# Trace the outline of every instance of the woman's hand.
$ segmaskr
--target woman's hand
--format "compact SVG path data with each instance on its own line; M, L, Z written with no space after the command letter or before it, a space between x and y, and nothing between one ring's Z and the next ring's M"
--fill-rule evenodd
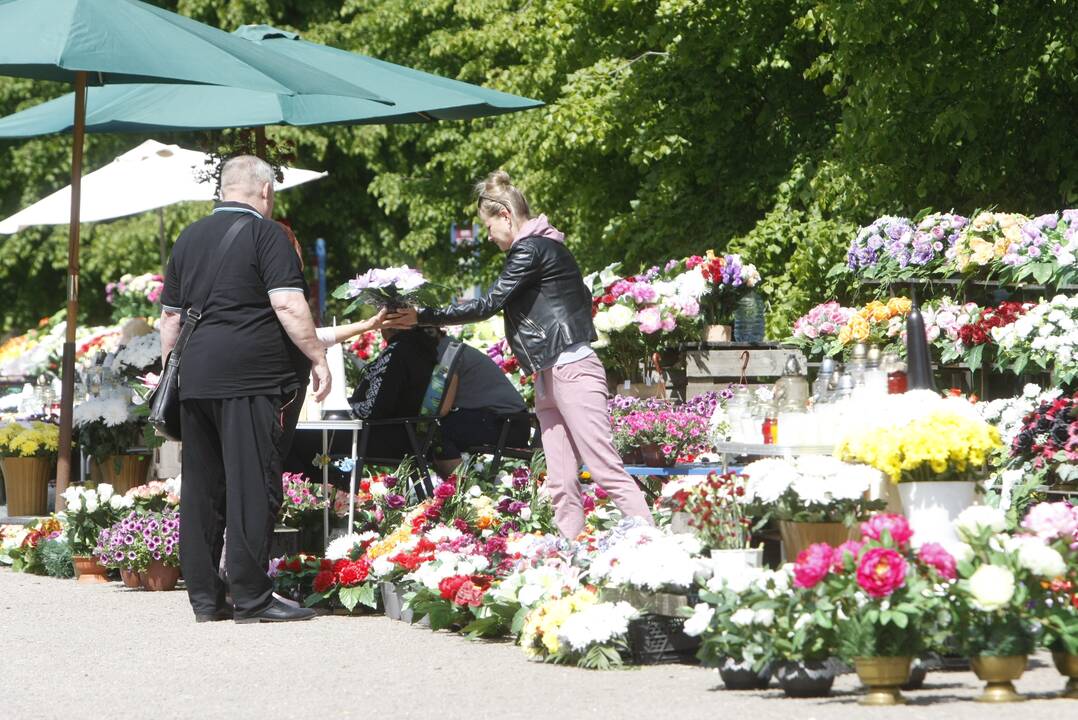
M416 326L418 322L417 311L415 308L402 308L398 310L386 313L381 327L403 329L409 329Z
M383 327L387 312L386 308L381 308L377 314L363 323L365 326L361 332L365 332L378 330Z

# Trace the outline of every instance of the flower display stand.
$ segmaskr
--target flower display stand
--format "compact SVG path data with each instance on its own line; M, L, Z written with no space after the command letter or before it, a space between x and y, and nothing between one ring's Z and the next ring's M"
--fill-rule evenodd
M2 458L4 480L8 500L7 512L10 517L29 516L42 516L48 514L48 484L52 468L52 459L43 457L16 457L10 456Z

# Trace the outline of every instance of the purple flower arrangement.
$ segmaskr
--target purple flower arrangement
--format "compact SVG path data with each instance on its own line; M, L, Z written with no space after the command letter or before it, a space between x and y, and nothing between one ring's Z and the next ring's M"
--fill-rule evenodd
M332 294L334 298L354 300L345 312L350 312L359 306L365 304L393 309L416 304L425 305L437 301L438 289L427 280L418 270L405 266L384 268L373 268L339 286Z
M923 275L942 268L953 255L953 249L962 231L969 223L968 218L951 213L932 213L917 221L897 216L884 216L861 228L847 252L847 269L873 279L891 279L914 275Z
M141 572L146 570L153 561L158 561L172 567L179 567L179 513L175 509L167 508L159 512L143 512L133 511L117 523L99 533L96 547L93 553L99 563L109 568Z

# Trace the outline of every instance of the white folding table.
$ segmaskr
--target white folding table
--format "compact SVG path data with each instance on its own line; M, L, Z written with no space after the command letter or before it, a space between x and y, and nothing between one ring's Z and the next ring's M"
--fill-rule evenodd
M300 421L297 425L296 431L318 430L322 432L322 477L323 497L326 503L323 513L323 526L324 542L328 547L329 539L329 515L330 511L329 494L329 463L325 459L329 454L329 431L350 431L352 436L351 449L351 456L353 463L350 475L349 496L348 533L353 532L354 524L354 499L356 492L356 472L357 446L360 432L363 427L363 421L358 419L349 420L316 420Z

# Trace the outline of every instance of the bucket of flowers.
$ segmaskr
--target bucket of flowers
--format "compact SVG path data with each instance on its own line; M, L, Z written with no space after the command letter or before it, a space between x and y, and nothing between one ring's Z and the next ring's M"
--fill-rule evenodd
M1042 644L1051 651L1056 668L1069 679L1062 696L1071 699L1078 699L1078 551L1078 508L1067 502L1044 502L1032 506L1022 523L1022 529L1058 553L1065 563L1063 571L1053 578L1044 580L1033 588L1034 616L1043 629ZM1045 558L1054 557L1044 552Z
M850 540L836 547L823 543L812 545L799 556L794 568L795 586L808 590L816 588L834 604L840 619L837 625L840 657L853 664L868 691L860 703L867 705L892 705L906 702L898 690L909 680L912 661L924 651L942 641L948 630L950 617L946 610L950 600L948 587L956 578L956 561L941 545L927 542L915 551L910 542L913 535L905 518L898 515L878 514L862 524L860 540Z
M560 664L569 664L588 669L607 669L622 666L622 654L627 652L627 637L630 622L638 612L626 602L601 602L594 590L582 588L569 594L545 600L527 614L523 622L520 643L529 657Z
M720 575L740 572L744 567L761 567L763 555L762 545L752 546L752 534L766 522L766 516L757 522L752 517L752 507L746 500L748 478L741 474L711 472L704 480L689 487L680 495L681 505L678 509L688 514L688 523L703 546L709 550L712 562L713 572Z
M1033 589L1064 576L1067 568L1061 553L1035 536L1012 536L1006 532L1006 518L1001 510L984 506L972 506L961 513L954 523L967 548L957 565L959 581L953 606L961 631L958 636L977 676L986 683L984 692L977 700L984 702L1010 702L1023 699L1015 690L1013 682L1024 673L1028 656L1035 647Z
M42 516L47 514L48 485L59 444L59 428L51 423L35 421L30 423L14 422L0 426L0 466L2 466L7 498L7 513L12 516Z
M755 461L742 469L747 481L742 501L750 506L749 514L777 520L787 558L795 558L810 545L823 542L836 546L847 540L857 537L857 524L887 504L884 500L868 500L870 492L883 482L882 473L871 466L846 463L828 456L802 456L795 459L771 458Z

